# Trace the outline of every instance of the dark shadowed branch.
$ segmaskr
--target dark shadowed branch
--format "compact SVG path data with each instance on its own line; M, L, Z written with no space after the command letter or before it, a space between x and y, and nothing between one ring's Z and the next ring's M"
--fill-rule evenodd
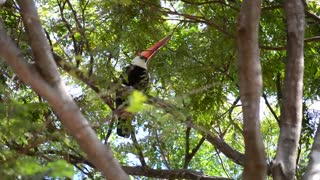
M280 121L278 117L275 112L271 106L269 102L266 94L263 94L263 97L265 101L265 103L267 106L270 112L271 112L278 124L279 125L280 125Z
M124 171L131 175L140 176L144 176L153 178L170 179L187 179L206 180L229 180L229 178L217 177L203 175L202 173L195 171L185 169L181 170L159 170L155 169L145 168L139 166L133 167L127 166L123 166Z
M131 138L133 142L133 144L137 151L138 157L142 166L143 167L147 167L147 164L144 157L143 152L143 151L137 140L134 132L132 133L131 134Z

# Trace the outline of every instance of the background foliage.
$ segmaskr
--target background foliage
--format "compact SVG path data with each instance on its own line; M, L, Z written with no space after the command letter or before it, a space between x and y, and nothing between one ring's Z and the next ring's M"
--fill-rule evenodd
M63 59L60 63L62 75L69 91L97 133L100 139L111 146L116 157L124 166L147 166L154 169L190 169L211 176L222 176L236 179L241 177L242 166L224 155L214 144L205 138L208 132L223 140L235 150L243 153L242 121L236 63L236 19L242 1L217 1L183 0L179 1L139 0L104 1L100 0L37 0L38 11L54 52ZM67 133L52 111L40 97L19 81L9 68L1 61L0 68L0 176L9 178L16 177L84 177L99 179L100 175L91 165L72 138ZM284 73L286 39L284 14L281 0L263 1L260 28L260 37L261 59L263 74L263 89L261 125L267 154L268 164L274 159L279 131L278 123ZM138 52L145 49L155 42L175 31L171 41L152 60L148 65L150 73L151 81L147 94L149 101L141 107L134 107L138 112L134 121L136 136L131 139L124 139L117 136L112 132L114 121L112 114L114 107L113 102L106 103L101 97L106 94L113 97L117 87L114 83L123 69ZM304 114L302 134L300 142L297 177L301 176L307 164L308 154L311 147L319 116L318 108L310 105L318 101L319 97L320 55L320 5L315 1L309 1L305 8L306 12L304 99ZM28 61L32 62L32 57L17 4L14 0L8 0L3 6L0 14L10 36L22 50ZM156 103L151 102L152 97L156 97L173 106L168 110ZM199 128L192 128L174 112L178 112ZM144 99L144 95L136 94L133 98ZM90 84L82 79L91 79Z

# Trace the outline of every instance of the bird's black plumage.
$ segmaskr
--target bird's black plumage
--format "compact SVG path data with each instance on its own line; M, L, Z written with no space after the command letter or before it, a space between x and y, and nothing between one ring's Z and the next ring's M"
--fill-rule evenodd
M149 48L139 53L139 55L134 58L130 65L125 68L124 73L120 76L120 80L122 84L126 86L130 86L137 90L144 91L147 87L148 81L149 79L147 69L147 63L150 59L162 46L168 42L172 35L172 34L157 42ZM123 137L129 137L133 131L133 127L131 126L132 114L125 112L125 108L128 104L126 98L125 93L121 92L119 89L116 93L116 106L119 113L117 113L119 117L118 119L117 134Z
M143 91L146 89L148 82L149 78L147 69L134 65L130 64L132 65L127 66L124 71L120 77L121 83L124 85L133 87L133 88L138 90ZM133 129L131 125L131 118L133 117L121 117L121 115L118 119L117 130L117 134L120 136L125 137L129 137ZM127 100L125 96L119 91L117 91L116 94L116 107L118 108L121 106L125 107L126 105L127 107Z
M130 65L126 67L124 73L120 76L122 83L123 84L127 86L131 86L138 90L144 90L148 83L148 71L145 69L141 67L134 65L130 64L132 65Z

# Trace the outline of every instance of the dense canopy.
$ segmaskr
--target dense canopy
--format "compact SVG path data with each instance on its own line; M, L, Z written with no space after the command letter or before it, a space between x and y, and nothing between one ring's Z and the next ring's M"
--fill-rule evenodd
M169 179L180 178L192 179L201 178L216 179L223 178L240 179L243 173L245 149L243 120L239 89L237 42L237 19L241 8L242 0L183 0L177 1L161 0L37 0L35 4L48 42L66 88L97 135L100 141L111 148L113 154L126 173L140 179L165 178ZM5 61L0 61L0 177L15 178L61 178L66 177L102 179L103 175L70 134L70 130L57 118L60 117L41 94L34 91L20 79ZM268 175L271 175L271 163L276 156L280 129L280 117L287 56L287 28L283 1L277 0L262 1L258 35L263 85L260 107L260 124L268 167ZM298 180L305 173L309 160L309 156L319 121L320 68L320 2L310 0L304 4L305 21L304 44L303 114L301 136L298 146L296 176ZM138 53L173 32L171 40L154 56L148 65L150 76L150 83L146 93L132 93L130 97L131 106L136 113L133 123L135 130L135 135L128 139L117 136L115 132L115 92L120 86L117 80L122 70ZM0 15L4 31L20 49L25 61L31 65L39 62L31 44L30 36L21 12L21 2L14 0L7 0L1 7Z

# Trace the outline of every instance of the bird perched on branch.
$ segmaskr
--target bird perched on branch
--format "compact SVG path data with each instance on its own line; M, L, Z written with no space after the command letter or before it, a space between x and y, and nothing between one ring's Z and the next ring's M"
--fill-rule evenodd
M156 43L146 50L143 51L136 56L132 61L130 65L126 67L123 73L121 74L120 79L121 83L125 86L133 87L135 90L143 91L147 88L149 77L148 75L147 64L153 55L164 45L171 39L171 34ZM128 106L127 100L124 94L120 89L116 93L116 107L119 112L118 114L117 135L128 138L133 130L131 123L133 117L132 113L125 112L125 107Z

